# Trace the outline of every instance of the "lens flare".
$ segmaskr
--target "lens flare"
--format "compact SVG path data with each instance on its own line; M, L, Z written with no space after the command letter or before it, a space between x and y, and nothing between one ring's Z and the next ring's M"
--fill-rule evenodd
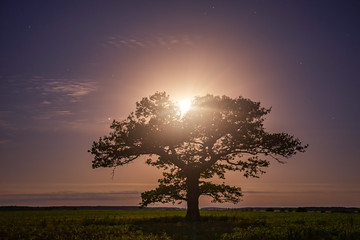
M187 112L190 110L191 106L191 99L187 98L186 99L182 99L178 101L178 105L180 109L182 117Z

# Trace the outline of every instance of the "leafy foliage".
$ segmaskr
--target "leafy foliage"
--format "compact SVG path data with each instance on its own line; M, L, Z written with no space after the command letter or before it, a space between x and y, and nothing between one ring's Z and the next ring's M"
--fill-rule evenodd
M282 162L279 157L288 158L299 152L304 152L307 146L302 145L300 140L286 133L267 133L263 125L264 117L272 110L261 107L259 103L240 97L233 99L229 97L208 95L201 97L196 97L192 102L192 108L182 117L179 107L169 97L165 92L159 92L136 103L136 110L123 121L114 121L111 126L112 131L108 136L104 136L94 143L90 151L94 156L92 164L93 168L104 167L117 167L128 163L143 155L148 156L147 164L166 170L162 179L160 179L158 188L142 193L142 205L145 206L151 203L160 202L164 203L182 201L189 201L189 194L197 198L201 195L207 195L213 198L215 202L238 202L241 195L241 189L223 184L215 184L204 180L216 177L223 179L226 171L241 171L245 177L257 177L264 172L263 168L268 167L271 159Z

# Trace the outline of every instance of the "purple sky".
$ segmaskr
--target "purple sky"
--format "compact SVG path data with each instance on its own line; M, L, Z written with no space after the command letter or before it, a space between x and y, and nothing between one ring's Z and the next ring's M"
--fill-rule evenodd
M143 159L117 169L112 179L111 169L91 169L92 156L87 152L92 142L108 132L112 119L124 119L135 107L135 102L158 91L167 91L175 100L210 93L215 95L242 96L261 102L264 107L273 107L264 125L271 131L284 131L294 135L310 145L307 153L297 155L282 166L274 162L260 179L246 179L240 174L228 174L227 183L243 187L244 200L236 205L222 204L231 207L258 206L360 206L360 158L358 152L360 145L360 2L354 1L221 1L1 1L0 9L0 205L26 205L37 206L60 205L137 205L140 201L140 192L154 188L162 172L144 164ZM200 206L210 206L208 199L202 198Z

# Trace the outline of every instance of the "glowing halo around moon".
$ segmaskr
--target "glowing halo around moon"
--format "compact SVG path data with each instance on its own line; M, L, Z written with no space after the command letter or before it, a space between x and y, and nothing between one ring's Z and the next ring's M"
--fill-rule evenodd
M177 103L179 107L181 112L181 116L185 115L187 111L188 112L191 108L191 104L192 106L191 99L189 98L184 98L186 99L182 99L177 102Z

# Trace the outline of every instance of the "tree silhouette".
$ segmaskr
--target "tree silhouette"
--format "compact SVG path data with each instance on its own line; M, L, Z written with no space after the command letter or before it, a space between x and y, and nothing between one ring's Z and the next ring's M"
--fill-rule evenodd
M308 145L302 145L298 139L286 133L267 133L263 127L264 116L272 110L261 107L259 103L240 97L233 99L229 97L209 95L193 98L191 110L182 116L179 107L169 97L165 92L158 92L151 96L143 98L140 102L136 102L136 111L131 113L124 121L113 121L110 134L93 143L90 153L94 155L92 163L92 168L105 167L117 167L128 163L143 155L148 156L146 163L159 168L164 169L163 178L158 180L159 186L155 189L142 193L142 206L157 202L166 203L187 201L187 211L186 218L191 221L196 221L200 219L199 206L199 195L206 195L212 197L212 202L230 202L237 203L242 195L240 188L229 186L224 183L216 184L206 180L216 176L224 180L226 171L241 171L245 177L257 177L265 171L261 168L268 167L271 159L282 162L278 157L288 158L299 152L304 152Z

